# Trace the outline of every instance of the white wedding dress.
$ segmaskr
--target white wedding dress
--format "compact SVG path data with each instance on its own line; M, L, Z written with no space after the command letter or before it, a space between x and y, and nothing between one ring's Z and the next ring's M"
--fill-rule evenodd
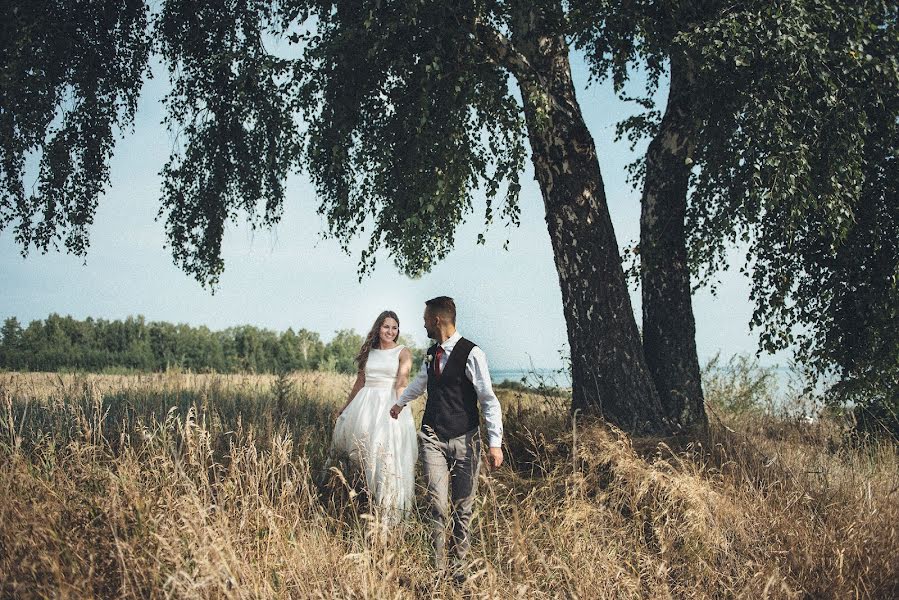
M361 469L372 503L380 510L382 520L388 523L397 523L411 509L414 499L414 467L417 456L417 439L411 409L403 410L397 420L390 417L389 410L398 401L394 388L399 365L399 356L404 345L387 350L371 349L365 368L365 384L337 419L331 443L331 456L349 457L352 468Z

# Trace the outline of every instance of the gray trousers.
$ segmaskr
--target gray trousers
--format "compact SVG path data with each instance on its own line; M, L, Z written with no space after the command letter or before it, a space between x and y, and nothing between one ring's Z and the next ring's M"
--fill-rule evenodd
M480 464L481 443L478 427L460 436L442 442L428 427L419 433L419 449L425 483L427 488L428 518L437 569L445 569L447 565L447 537L451 543L449 550L453 555L453 563L462 563L470 547L469 525L477 489L477 481ZM447 527L451 516L452 528Z

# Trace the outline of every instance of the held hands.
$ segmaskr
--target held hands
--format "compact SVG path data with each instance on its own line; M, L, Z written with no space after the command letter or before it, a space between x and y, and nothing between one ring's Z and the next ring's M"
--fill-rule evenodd
M503 454L501 447L490 447L487 451L487 462L490 469L493 470L499 468L502 464L504 459Z
M396 404L394 404L390 409L389 414L390 412L390 416L394 419L397 419L404 407L400 405Z

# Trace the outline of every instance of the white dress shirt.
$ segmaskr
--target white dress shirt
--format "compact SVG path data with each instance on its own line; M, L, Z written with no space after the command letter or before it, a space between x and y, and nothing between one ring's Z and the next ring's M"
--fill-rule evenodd
M476 390L479 403L486 422L489 447L501 447L503 430L500 404L493 390L488 368L486 355L480 347L476 346L470 352L466 362L465 374ZM406 388L397 403L402 407L421 396L427 389L428 374L426 359L422 364L417 376ZM440 345L444 349L440 361L440 372L442 373L456 343L462 338L461 334L457 331Z

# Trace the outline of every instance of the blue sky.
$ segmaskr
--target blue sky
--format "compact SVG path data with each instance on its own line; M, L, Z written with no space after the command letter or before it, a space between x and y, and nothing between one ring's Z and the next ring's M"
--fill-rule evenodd
M400 315L402 332L423 345L427 340L420 319L424 300L437 295L453 295L459 309L459 331L482 345L495 368L558 367L567 340L559 289L539 190L529 165L522 177L521 226L510 231L497 224L486 231L487 245L475 244L482 226L483 202L476 204L468 222L457 230L455 251L429 274L415 281L400 275L384 256L371 276L358 283L355 268L364 241L358 242L351 257L343 254L335 241L321 238L326 225L316 213L315 192L303 175L289 178L282 222L271 231L252 231L244 224L230 226L223 245L226 269L214 296L174 266L165 242L164 223L155 219L159 204L160 172L173 146L172 135L164 128L161 100L168 88L167 72L158 64L144 88L133 133L127 133L118 142L111 165L111 182L100 203L91 232L91 245L86 261L60 253L32 253L23 260L9 230L0 234L0 272L5 287L0 302L0 318L15 316L25 323L55 313L111 319L141 314L149 319L204 325L217 329L244 323L283 331L289 327L316 330L327 340L342 327L365 331L379 312L389 307ZM639 192L627 185L625 167L634 158L626 142L613 143L615 123L636 109L616 99L608 83L587 87L587 71L581 57L573 56L573 70L584 115L597 144L606 191L619 246L632 244L639 236ZM719 351L724 356L755 352L757 336L749 330L748 280L734 267L721 275L716 296L703 289L694 296L698 351L703 362ZM785 363L785 357L762 357L762 364ZM639 291L632 290L634 309L640 315ZM510 242L508 252L501 247L508 235Z

